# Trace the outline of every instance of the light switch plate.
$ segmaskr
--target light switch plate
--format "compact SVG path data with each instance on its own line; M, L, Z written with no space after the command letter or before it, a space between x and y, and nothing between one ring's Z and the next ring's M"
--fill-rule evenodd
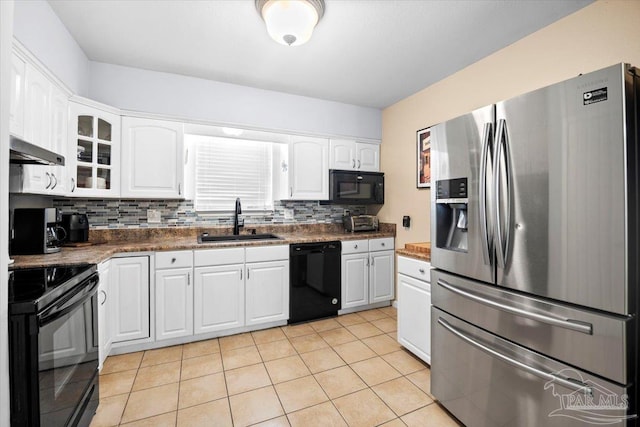
M284 218L287 219L293 219L294 217L294 209L292 208L288 209L284 209Z
M161 223L161 214L160 210L151 209L147 209L147 222L150 223Z

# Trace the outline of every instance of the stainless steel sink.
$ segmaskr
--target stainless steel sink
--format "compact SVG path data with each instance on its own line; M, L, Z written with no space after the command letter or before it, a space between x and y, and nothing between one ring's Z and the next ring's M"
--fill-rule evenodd
M282 238L276 235L272 234L257 234L235 235L209 235L206 233L202 233L198 238L198 243L220 242L231 241L242 241L265 240L282 240Z

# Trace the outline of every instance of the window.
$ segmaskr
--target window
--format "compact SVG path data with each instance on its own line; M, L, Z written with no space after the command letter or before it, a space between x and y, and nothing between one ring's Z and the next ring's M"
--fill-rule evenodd
M234 208L236 198L241 198L243 211L264 211L273 209L273 174L272 170L273 144L268 142L246 140L217 137L189 136L192 140L195 147L195 198L194 202L196 211L230 211Z

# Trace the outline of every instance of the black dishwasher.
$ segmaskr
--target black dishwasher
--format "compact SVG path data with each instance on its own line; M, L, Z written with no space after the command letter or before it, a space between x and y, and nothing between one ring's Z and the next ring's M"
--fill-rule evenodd
M290 298L289 323L295 323L337 315L341 305L341 244L338 240L329 242L296 244L290 246Z

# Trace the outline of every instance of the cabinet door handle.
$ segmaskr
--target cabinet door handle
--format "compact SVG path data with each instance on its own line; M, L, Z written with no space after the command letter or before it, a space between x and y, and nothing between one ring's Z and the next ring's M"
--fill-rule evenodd
M187 275L187 285L190 286L190 276L191 276L189 272Z
M72 189L71 192L74 192L76 188L75 182L75 178L71 178L72 185Z
M244 279L243 278L243 269L240 269L240 280Z
M352 168L355 169L356 165L355 159L352 159Z
M250 269L247 268L247 280L251 279L250 278Z
M371 260L371 265L373 266L374 265L374 261L375 259L372 255Z
M49 189L49 186L50 188L52 182L51 175L49 172L45 172L45 173L47 177L47 184L45 188L45 189Z
M58 181L56 175L52 173L51 175L54 181L53 186L51 187L52 191L55 187L56 188Z
M361 161L359 159L357 162L358 165L357 166L358 169L360 169L361 165Z
M104 300L100 303L101 306L105 304L107 299L107 293L103 290L101 290L100 293L104 296Z
M366 260L366 265L367 267L370 266L370 260L368 256Z
M292 187L290 187L290 197L292 197L293 193Z
M181 195L181 183L178 183L178 195Z

